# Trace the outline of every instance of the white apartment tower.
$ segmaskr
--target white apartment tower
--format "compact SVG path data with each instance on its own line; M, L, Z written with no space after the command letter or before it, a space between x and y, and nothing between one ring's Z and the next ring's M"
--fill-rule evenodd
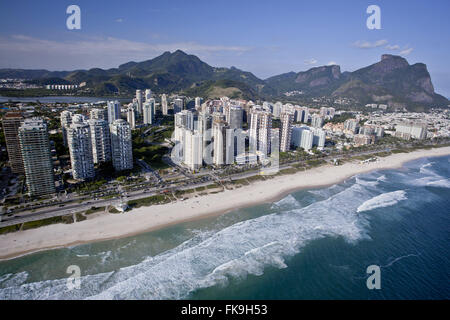
M311 118L311 126L315 128L320 128L322 127L324 122L324 118L323 116L318 114L313 114Z
M319 148L323 148L325 145L326 138L326 134L325 131L319 128L312 128L311 131L312 131L314 136L313 139L313 145L318 147Z
M200 97L196 97L195 100L195 109L199 110L201 108L202 98Z
M243 118L243 111L242 107L238 106L232 106L228 109L227 118L227 122L228 122L231 129L238 129L242 128Z
M47 126L45 122L42 118L31 118L25 120L19 128L18 133L24 168L27 188L30 196L40 196L53 193L55 192L55 188L53 170L53 165L51 155Z
M174 100L173 113L175 114L182 111L183 109L183 99L179 98L178 98Z
M272 127L272 114L266 111L257 110L253 110L250 115L251 116L249 134L250 152L255 153L260 150L266 156L270 154L271 131Z
M90 119L101 120L109 121L108 120L108 110L103 108L96 108L90 110Z
M312 148L313 144L314 136L313 132L309 130L303 130L302 132L301 143L300 148L301 146L304 150L308 151Z
M226 131L227 127L225 121L214 121L213 124L213 164L217 166L221 166L221 165L225 164L226 148Z
M166 94L162 94L161 98L161 102L162 114L164 115L168 115L168 103Z
M120 119L120 109L121 109L119 101L115 100L117 101L109 101L107 102L108 114L108 121L110 124L114 122L115 120Z
M132 140L130 124L122 119L120 119L115 121L110 125L111 143L112 159L113 165L116 171L120 171L134 168L133 167Z
M135 129L136 128L135 111L134 104L130 104L127 109L127 121L130 125L131 129Z
M281 121L281 132L280 151L282 152L286 152L290 150L291 141L292 125L294 114L291 112L283 112L280 117Z
M72 116L73 116L72 112L66 110L61 112L60 119L62 132L63 140L64 145L66 146L68 145L67 140L67 128L71 125L72 121Z
M147 102L152 98L152 94L151 89L146 89L145 92L145 101Z
M151 124L153 123L154 113L154 103L155 105L154 99L150 99L150 101L149 102L145 102L143 106L143 123L146 124Z
M272 113L275 118L279 118L279 116L280 116L283 105L281 102L276 102L273 106Z
M92 148L92 144L90 126L87 122L77 122L72 124L68 129L68 142L71 162L73 179L84 180L93 178L95 174L94 169L94 164Z
M96 164L111 161L111 146L109 128L107 121L103 120L90 119L89 121L91 137L92 145L93 162Z
M139 115L142 115L143 107L143 98L142 91L140 90L136 90L136 96L137 106L137 110L136 110Z
M203 157L203 138L201 134L197 130L193 131L187 129L183 129L185 130L184 144L184 163L193 171L200 169L202 167Z

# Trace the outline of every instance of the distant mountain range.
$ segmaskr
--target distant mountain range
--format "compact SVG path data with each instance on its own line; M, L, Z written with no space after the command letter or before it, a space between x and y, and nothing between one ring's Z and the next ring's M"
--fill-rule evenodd
M309 98L328 96L354 99L360 103L384 103L432 106L447 106L450 102L444 97L435 92L426 65L422 63L410 64L403 57L385 54L381 56L381 61L355 71L342 73L338 65L315 67L303 72L291 72L271 77L265 80L260 79L251 73L234 68L219 68L210 66L194 55L189 55L180 50L173 52L166 52L153 59L141 62L129 62L121 65L117 68L107 69L94 68L89 70L61 71L10 69L0 69L0 78L18 78L29 79L38 84L78 84L85 81L92 93L98 95L133 95L136 89L150 88L157 93L167 93L178 92L197 96L212 97L226 95L250 99L266 98L277 98L290 91L302 91L302 97Z

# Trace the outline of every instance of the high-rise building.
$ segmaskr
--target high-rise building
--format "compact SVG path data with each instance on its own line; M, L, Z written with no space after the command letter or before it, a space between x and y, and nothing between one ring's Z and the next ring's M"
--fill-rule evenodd
M323 125L324 121L324 117L318 114L313 114L311 118L311 126L315 128L321 128Z
M185 129L184 149L184 162L192 171L197 170L202 167L203 157L203 138L201 134L196 130L192 131L187 129Z
M127 121L130 125L131 129L135 129L136 125L136 122L135 117L136 119L134 104L130 104L127 110Z
M149 102L145 102L143 106L143 123L146 124L151 124L153 123L154 113L154 106L155 104L154 99L150 99L150 101Z
M292 125L294 114L291 112L283 112L280 117L281 123L281 132L280 151L282 152L286 152L290 150L291 141Z
M297 126L293 127L292 132L292 144L296 147L301 147L306 150L310 150L314 145L320 148L324 148L326 138L326 134L324 130L320 128L311 128L307 126L301 125L303 126ZM305 131L309 131L306 134Z
M308 127L303 125L301 126L295 125L297 126L293 126L292 131L291 138L291 142L294 147L301 147L301 142L302 134L303 130L307 130L309 129Z
M81 123L86 122L86 119L84 115L80 114L73 114L72 119L72 124L75 123Z
M359 121L356 119L349 119L345 121L344 122L344 130L347 130L352 132L353 133L358 133L359 129Z
M40 196L55 193L55 187L52 161L47 126L45 122L42 118L31 118L29 119L25 119L18 131L21 152L23 159L23 163L25 174L27 190L30 196Z
M250 115L251 117L250 123L249 136L250 152L255 153L260 150L266 156L270 154L271 150L270 146L271 140L272 118L272 114L266 111L256 110L252 110Z
M191 110L183 110L175 114L175 125L178 126L184 127L190 130L194 130L195 115L194 114Z
M168 115L168 103L166 94L162 94L161 99L161 104L162 114L164 115Z
M183 104L183 100L184 99L178 98L174 100L173 113L175 114L182 111L183 110L184 102Z
M143 98L142 91L140 90L136 90L136 94L137 110L136 110L139 115L142 115L143 109ZM111 121L110 123L112 123Z
M104 120L108 122L108 110L104 108L95 108L90 110L90 119L100 120Z
M233 129L228 126L226 129L226 135L225 156L226 164L230 164L234 163L237 156L240 155L245 154L245 142L246 134L243 130L239 128L237 129Z
M199 110L201 107L202 102L202 98L200 97L196 97L195 100L195 109Z
M93 155L92 146L92 140L90 126L88 122L79 122L71 124L67 131L68 133L68 142L71 162L73 178L81 181L93 178L95 176Z
M69 111L65 110L66 111L62 111L60 115L60 120L62 133L64 146L68 147L67 138L67 128L71 125L72 121L73 113Z
M107 106L108 104L108 121L110 124L114 122L115 120L120 119L120 109L121 109L119 101L115 100L117 101L108 101Z
M273 112L272 110L273 117L278 118L280 116L282 107L283 107L283 104L280 102L276 102L273 106Z
M366 135L375 135L375 127L373 126L367 125L363 125L365 126L360 127L359 134Z
M226 163L226 129L228 129L225 121L214 121L213 124L213 165L220 166Z
M301 143L300 148L301 146L304 150L308 151L312 148L313 144L314 136L313 132L310 130L303 130L302 132Z
M311 128L311 130L313 134L313 146L317 146L319 148L323 148L325 145L326 138L326 134L325 131L320 128Z
M89 121L91 138L92 142L92 148L93 162L96 164L111 161L111 144L110 137L109 126L107 121L103 120L90 119Z
M294 109L295 112L294 119L295 122L308 122L304 120L307 113L307 108L305 107L296 106Z
M408 139L410 138L421 139L425 139L427 135L427 125L426 123L414 122L403 122L398 124L397 124L395 128L396 129L395 136Z
M303 123L307 124L309 122L310 116L309 108L305 107L304 111L305 111L303 119Z
M335 108L331 107L321 107L320 112L321 115L326 119L332 119L334 117L335 113Z
M120 171L134 168L133 167L132 140L130 124L122 119L120 119L115 121L110 125L111 143L112 159L113 165L116 171Z
M202 136L203 138L203 149L205 149L206 148L208 143L212 140L212 123L213 123L211 115L205 112L200 112L198 116L197 126L196 130L197 129Z
M147 102L152 98L152 94L151 89L146 89L145 92L145 102Z
M242 128L243 120L243 111L242 107L238 106L231 106L228 111L227 122L228 122L231 129L238 129Z
M18 132L20 127L23 120L22 113L18 112L9 112L4 115L2 122L9 162L12 172L16 174L21 174L25 173L24 168L23 160L20 146L19 141Z

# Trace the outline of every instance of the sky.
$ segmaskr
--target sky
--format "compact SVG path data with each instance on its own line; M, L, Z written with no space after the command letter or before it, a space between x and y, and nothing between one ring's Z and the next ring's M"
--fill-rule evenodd
M448 16L450 0L417 1L347 0L343 1L233 0L191 0L187 1L163 0L130 0L126 1L106 0L87 1L83 0L50 0L30 1L0 1L0 68L14 68L60 70L88 69L93 67L112 68L130 61L144 61L155 57L166 51L182 50L195 55L212 66L223 67L235 67L253 73L262 79L290 71L303 71L315 66L334 64L340 65L342 71L352 71L379 61L382 54L386 53L404 56L410 64L421 62L427 64L436 92L450 98L450 20ZM68 5L77 4L81 10L81 30L69 30L66 25ZM367 29L366 20L371 15L366 12L368 5L378 5L381 11L381 29Z

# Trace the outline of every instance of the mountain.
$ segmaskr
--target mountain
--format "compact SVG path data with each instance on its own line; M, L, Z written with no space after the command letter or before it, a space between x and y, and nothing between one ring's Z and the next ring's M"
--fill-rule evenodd
M312 68L307 71L298 73L292 72L283 74L266 79L268 86L276 90L279 95L285 92L297 90L302 91L311 96L329 94L335 90L342 81L342 74L338 65L334 65L330 66L324 66Z
M224 96L234 99L256 100L260 98L259 97L255 90L248 85L242 82L233 80L218 80L214 81L208 81L204 82L200 85L192 87L184 91L187 96L198 96L203 97L209 99L213 99L220 98Z
M362 103L369 103L374 102L401 105L449 105L448 100L434 91L430 75L425 64L419 63L411 65L403 57L392 55L384 54L379 62L352 72L341 73L340 67L336 65L317 67L304 72L292 72L283 74L266 79L266 83L279 94L300 89L305 97L327 96L352 98Z
M275 99L290 91L302 91L301 98L328 97L341 97L354 99L360 104L376 102L407 106L429 105L448 105L449 101L444 97L435 93L429 73L425 64L419 63L411 65L403 57L384 54L379 62L352 72L341 72L340 66L336 65L315 67L303 72L291 72L282 74L263 80L250 73L234 67L228 68L212 67L195 56L187 54L180 50L173 52L165 52L156 58L140 62L132 61L121 65L117 68L107 69L94 68L89 70L61 71L10 69L0 69L0 78L26 78L37 84L54 83L67 83L78 84L85 81L90 94L99 95L134 95L136 89L150 88L155 93L170 93L175 92L210 97L226 93L255 100L260 99Z
M234 67L228 68L221 68L213 67L202 61L194 55L187 54L180 49L172 53L166 52L156 58L140 62L129 62L121 65L117 68L107 69L94 68L89 70L61 71L54 72L41 70L0 69L0 78L16 78L31 79L35 82L52 84L65 83L79 84L86 81L87 87L91 89L93 94L104 95L118 94L125 95L134 94L135 90L149 88L156 93L171 92L180 92L193 86L200 86L209 81L229 80L241 82L257 92L267 84L249 72L242 71Z

